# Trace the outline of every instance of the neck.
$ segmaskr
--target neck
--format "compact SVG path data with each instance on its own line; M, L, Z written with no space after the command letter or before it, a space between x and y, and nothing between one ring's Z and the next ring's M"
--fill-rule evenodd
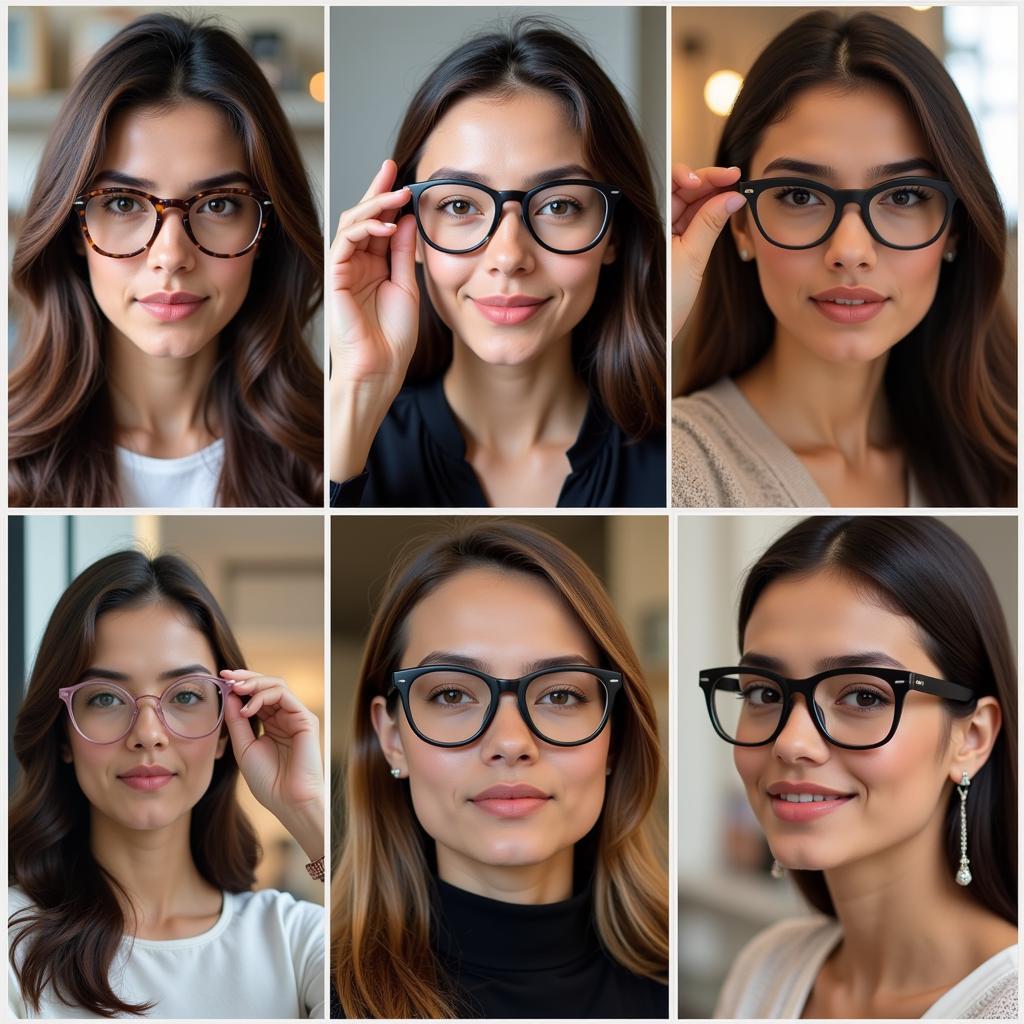
M891 427L882 387L887 360L887 353L869 361L835 363L823 359L777 327L775 340L766 354L753 368L738 379L737 384L750 403L788 446L798 453L809 453L825 448L840 450L850 462L858 462L870 446L884 446L891 443Z
M444 377L444 392L470 448L486 448L512 458L538 445L559 445L567 449L575 442L585 414L589 395L572 364L570 335L547 346L533 360L512 366L497 366L484 362L456 337L453 346L453 360Z
M466 891L498 901L524 905L540 905L566 901L572 894L573 868L573 847L567 847L542 863L507 866L484 865L466 858L459 853L438 843L437 848L438 875L441 880Z
M215 436L216 425L208 422L207 390L216 365L218 344L216 338L188 357L149 356L118 331L112 330L107 342L108 384L118 441L141 453L166 458L185 456L209 444Z

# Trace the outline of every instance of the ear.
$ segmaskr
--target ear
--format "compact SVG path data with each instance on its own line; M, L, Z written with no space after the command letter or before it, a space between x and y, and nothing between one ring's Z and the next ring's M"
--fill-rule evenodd
M738 255L746 251L749 259L753 259L754 253L753 237L750 229L748 208L744 208L729 218L729 226Z
M226 727L223 727L220 735L218 738L215 756L215 759L220 759L223 755L227 747L229 740L229 736Z
M606 247L601 260L602 265L609 265L615 262L616 256L616 244L613 238L611 239Z
M424 260L423 255L423 243L419 233L418 227L417 227L415 239L415 262L418 264L423 264Z
M60 744L60 754L61 758L64 763L73 764L73 757L70 744L65 741Z
M994 697L986 696L979 699L972 716L954 721L950 752L950 776L955 784L959 784L964 772L972 779L987 761L1000 731L1002 722L1001 707Z
M394 718L388 713L386 699L380 695L373 699L371 706L371 720L384 756L392 769L399 768L403 776L408 776L408 768L398 722L398 714Z

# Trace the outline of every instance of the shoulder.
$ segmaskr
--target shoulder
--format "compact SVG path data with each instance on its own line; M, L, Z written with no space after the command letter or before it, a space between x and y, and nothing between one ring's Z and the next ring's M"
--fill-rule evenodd
M271 889L233 894L233 918L237 925L248 932L257 931L265 935L278 934L294 942L307 940L312 936L321 936L325 914L323 906L306 901L295 899L291 894Z
M926 1016L933 1017L968 1019L1019 1019L1019 947L1015 945L1002 951L988 960L952 989L932 1007Z

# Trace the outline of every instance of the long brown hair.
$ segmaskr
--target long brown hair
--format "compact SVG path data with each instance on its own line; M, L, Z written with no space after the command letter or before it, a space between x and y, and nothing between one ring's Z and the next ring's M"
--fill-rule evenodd
M1016 505L1016 352L1012 319L1002 292L1007 234L1004 212L968 109L942 63L912 34L884 16L864 12L848 17L824 11L802 16L772 40L754 63L725 125L714 163L739 167L746 176L765 127L783 118L799 92L822 84L851 90L865 83L880 83L901 99L926 140L941 176L950 181L959 199L950 229L957 237L957 260L942 264L935 300L923 320L890 351L883 384L896 433L928 503L935 506ZM763 357L773 342L775 321L760 289L756 267L741 261L731 238L720 238L713 250L699 298L683 334L681 394L708 387L722 377L743 374Z
M451 52L430 72L409 105L395 144L394 158L398 166L396 187L414 182L416 166L428 137L451 106L466 96L485 94L507 95L523 89L537 89L554 94L566 110L573 130L580 136L587 164L598 178L620 187L622 194L612 227L617 259L602 267L594 303L572 334L575 367L610 416L630 437L641 438L663 429L665 384L664 231L646 148L619 93L593 57L582 45L539 18L524 18L506 30L477 35ZM417 266L421 292L418 344L406 379L411 382L439 376L451 362L453 338L426 295L422 266Z
M129 1004L116 995L109 979L109 969L127 929L126 910L131 904L127 893L95 859L90 848L90 807L76 781L73 766L61 760L61 747L67 742L66 723L57 689L79 678L92 662L98 619L105 613L154 601L169 603L182 610L210 644L218 670L244 667L243 656L217 603L198 575L179 557L164 555L151 560L138 551L124 551L105 557L84 570L62 594L45 629L13 735L13 750L22 769L9 811L9 884L20 886L32 904L10 918L11 956L25 1003L37 1011L47 985L66 1004L103 1017L145 1013L153 1004ZM197 869L210 884L233 893L251 889L260 852L257 838L235 795L238 767L229 745L215 765L210 786L190 814L190 848ZM24 954L19 967L15 956L23 945Z
M968 892L980 904L1016 926L1017 920L1017 673L1006 618L988 574L970 546L942 521L927 517L812 517L798 524L771 545L750 570L742 590L739 609L739 642L742 651L745 629L760 595L775 580L828 568L853 575L895 613L912 618L921 633L927 653L945 677L971 689L977 697L994 696L1000 705L1003 723L988 760L971 780L967 811L970 856L974 877ZM944 829L946 861L952 878L960 861L959 799L952 783L948 787ZM821 913L836 915L823 872L798 870L791 873L804 896ZM950 716L972 715L976 706L944 702Z
M347 1017L434 1018L457 1015L455 997L431 947L430 866L432 843L416 819L406 785L395 785L369 718L373 697L386 694L391 673L398 669L404 646L404 622L417 603L450 576L473 566L493 566L538 577L554 588L587 631L604 660L624 674L624 699L614 709L611 738L614 765L596 832L597 851L593 885L596 929L609 956L635 974L666 980L668 966L667 885L664 864L655 851L660 844L649 833L649 812L656 793L661 765L654 708L629 638L599 580L578 556L548 534L523 524L493 520L432 536L393 568L371 626L358 679L346 774L344 835L332 890L332 974Z
M270 195L274 211L253 267L252 281L242 307L220 336L216 364L204 398L207 419L214 410L226 453L217 491L218 504L228 506L322 505L322 373L304 336L322 296L322 240L317 209L290 126L265 77L241 45L222 29L160 13L137 18L98 52L69 92L44 151L13 260L12 282L29 304L10 378L9 503L13 506L116 506L121 504L104 351L105 319L93 297L72 204L96 174L110 119L130 107L195 100L216 105L242 140L256 186Z

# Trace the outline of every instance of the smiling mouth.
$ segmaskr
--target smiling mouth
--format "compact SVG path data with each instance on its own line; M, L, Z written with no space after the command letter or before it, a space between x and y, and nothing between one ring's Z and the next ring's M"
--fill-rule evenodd
M776 798L792 803L798 803L821 802L828 800L842 799L837 795L829 795L802 793L790 793L788 794L779 794Z

